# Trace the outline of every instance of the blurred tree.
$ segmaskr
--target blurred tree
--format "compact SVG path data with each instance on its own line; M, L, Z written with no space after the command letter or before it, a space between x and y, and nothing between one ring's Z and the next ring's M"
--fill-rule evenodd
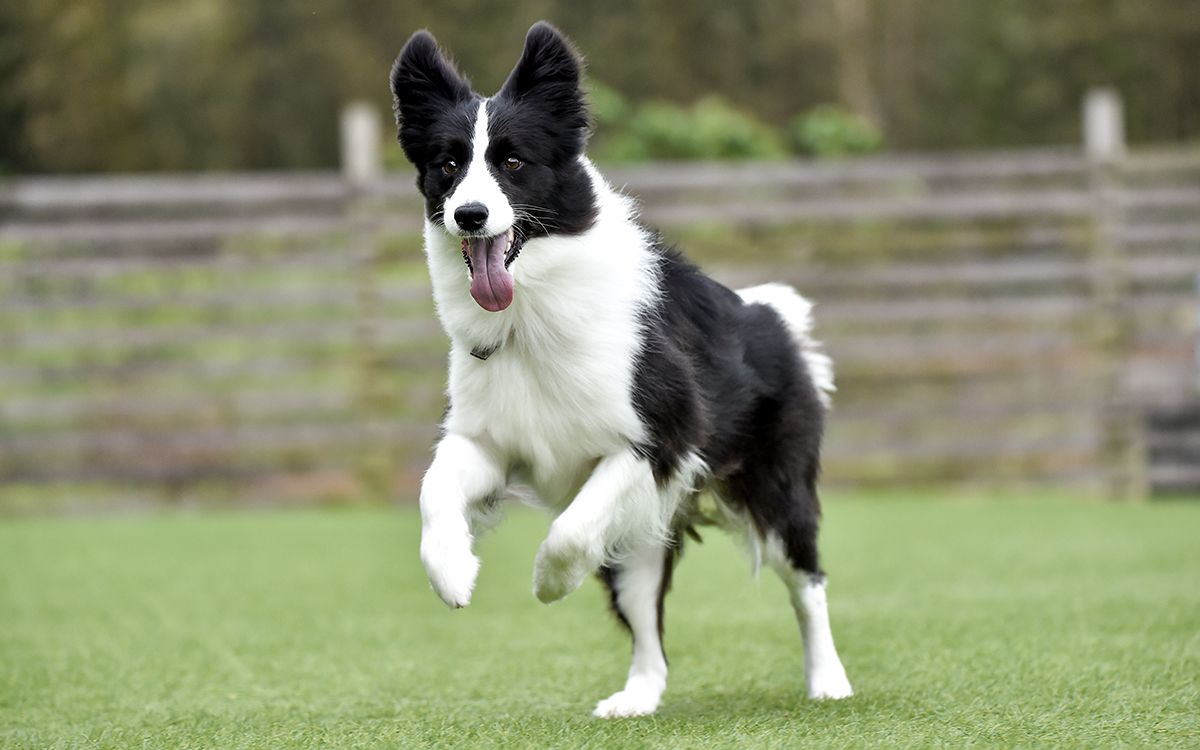
M870 6L867 0L834 0L834 38L837 50L838 84L842 104L877 126L880 120L878 104L870 72L871 50L870 27Z
M0 4L0 169L58 171L331 167L336 162L336 112L342 102L364 97L387 109L386 73L403 40L416 28L429 27L455 55L482 91L495 90L514 64L525 28L539 17L559 24L588 55L592 72L636 104L660 100L686 109L713 93L734 108L779 128L822 102L837 102L877 126L893 149L970 148L1077 142L1079 101L1089 85L1113 85L1125 94L1132 141L1200 138L1200 7L1195 0L1081 0L1052 4L1036 0L626 0L456 0L422 4L378 0L282 2L267 0L25 0Z
M5 84L17 80L19 71L27 65L24 46L20 42L17 20L10 9L0 5L0 174L26 167L20 156L26 151L22 142L24 138L23 128L26 119L24 99L16 88Z

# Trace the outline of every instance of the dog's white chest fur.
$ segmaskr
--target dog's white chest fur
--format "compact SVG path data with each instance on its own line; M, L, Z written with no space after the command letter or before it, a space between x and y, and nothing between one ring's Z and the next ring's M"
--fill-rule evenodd
M601 211L594 227L579 236L530 239L511 269L516 283L513 304L497 314L481 309L469 295L469 277L457 245L439 226L426 226L426 247L438 314L451 340L447 431L469 436L493 448L518 478L533 485L543 501L556 505L568 503L597 461L646 438L632 401L633 370L641 340L639 318L656 289L645 235L629 220L627 203L599 181ZM485 361L471 355L471 351L495 348Z

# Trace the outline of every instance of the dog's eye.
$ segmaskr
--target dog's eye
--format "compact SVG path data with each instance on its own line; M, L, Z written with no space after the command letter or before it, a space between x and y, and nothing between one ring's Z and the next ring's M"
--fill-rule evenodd
M459 172L459 166L457 162L451 159L446 161L441 168L444 174L453 176Z
M515 156L508 156L503 163L504 168L509 171L515 171L519 169L523 166L523 162Z

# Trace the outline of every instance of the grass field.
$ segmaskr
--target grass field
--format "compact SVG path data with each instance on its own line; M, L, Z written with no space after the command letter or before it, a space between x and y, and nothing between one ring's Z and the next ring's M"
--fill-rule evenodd
M667 647L673 673L663 707L655 717L606 723L588 716L593 703L622 686L628 648L624 635L605 613L602 592L594 581L558 605L544 607L530 596L531 562L546 519L520 510L482 548L484 566L473 606L452 613L429 591L416 557L418 525L414 510L277 511L248 514L7 521L0 524L0 746L16 748L101 747L656 747L1027 746L1200 746L1200 502L1118 507L1061 500L923 501L901 496L834 496L828 501L825 543L834 630L858 696L845 702L817 704L803 699L799 639L782 587L767 574L752 582L743 556L717 532L688 549L667 607Z

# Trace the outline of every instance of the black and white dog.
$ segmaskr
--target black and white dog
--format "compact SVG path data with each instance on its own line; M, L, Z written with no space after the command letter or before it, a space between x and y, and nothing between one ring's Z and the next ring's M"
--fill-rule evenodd
M468 605L479 567L472 542L498 519L498 507L506 497L532 498L557 514L534 562L533 592L543 603L560 600L596 572L610 591L614 611L633 636L633 657L625 688L597 704L594 714L606 718L654 713L666 687L667 665L662 646L662 604L685 533L695 524L713 520L748 539L755 566L766 561L786 583L804 636L807 695L821 700L853 694L832 639L817 548L819 447L832 379L831 362L810 338L810 304L788 287L771 284L734 292L709 278L640 224L632 202L609 186L584 154L590 124L581 84L582 62L567 40L550 25L538 22L528 32L521 58L496 96L477 95L424 30L409 38L391 72L400 143L418 172L418 186L426 201L425 246L438 315L452 343L449 361L449 403L441 439L421 489L421 557L435 592L452 608ZM701 513L698 497L705 490L716 498L717 513Z

